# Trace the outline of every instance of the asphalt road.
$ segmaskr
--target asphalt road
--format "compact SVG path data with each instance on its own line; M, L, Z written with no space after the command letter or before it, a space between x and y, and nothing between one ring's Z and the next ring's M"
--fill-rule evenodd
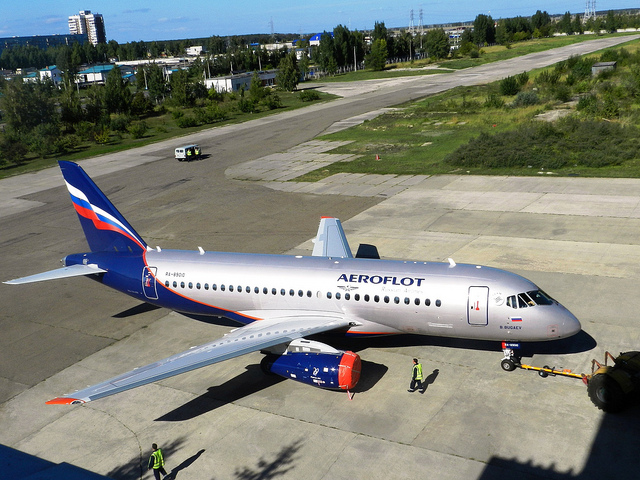
M122 371L181 350L184 343L217 337L226 330L152 308L82 278L21 286L0 285L2 361L0 365L0 442L57 462L67 461L116 478L139 478L138 456L160 434L174 460L192 458L194 467L184 468L183 478L248 478L253 469L263 472L259 459L277 466L284 476L316 478L406 478L433 471L435 478L490 478L493 472L522 472L533 477L573 478L584 473L594 452L567 446L581 431L573 425L570 438L553 428L564 421L549 422L535 406L531 418L521 418L523 396L530 379L511 377L510 391L486 394L503 385L499 376L473 380L466 369L476 365L497 366L499 354L441 346L448 372L458 380L439 399L405 401L393 392L404 379L404 361L414 355L424 357L433 345L428 342L407 340L362 347L371 376L357 402L288 382L265 383L255 368L252 356L226 363L224 367L137 390L126 396L70 411L42 405L45 400L75 387L70 377L91 383L93 376ZM279 253L297 248L314 235L320 215L341 217L350 233L360 233L358 240L378 244L383 232L375 236L377 219L385 218L394 234L386 234L387 256L408 256L405 240L441 232L424 224L425 208L419 201L410 210L382 198L284 193L254 183L229 180L224 175L228 167L287 149L317 136L337 121L458 86L486 82L619 42L620 38L594 41L450 74L364 83L355 93L352 85L329 85L327 89L351 91L344 99L240 125L209 130L182 140L199 142L210 158L187 164L172 160L173 141L82 162L88 172L149 244L170 248ZM54 170L1 181L0 264L3 280L55 268L63 255L87 249L58 171ZM580 302L582 291L599 284L597 276L554 268L532 269L516 255L485 258L486 250L478 250L470 261L507 267L547 283L571 302ZM569 452L571 461L550 447L526 456L519 444L512 460L504 443L485 437L495 421L514 444L524 433L509 430L510 419L518 428L539 431L538 421L551 431L541 432L533 443L540 448L546 434ZM542 240L554 239L560 230L571 230L582 218L554 229L557 218L542 211L535 218L544 228L537 230ZM608 292L622 303L624 291L632 295L635 277L631 275L605 284ZM638 445L621 424L579 407L583 417L618 428L629 445ZM461 235L479 220L471 212L461 208L451 233ZM555 408L565 414L583 398L565 398L564 382L548 397L567 404ZM502 219L482 215L483 222L494 230L492 238L501 236ZM490 414L482 417L456 418L456 410L467 411L473 406ZM597 430L592 422L584 430L590 437L577 443L596 446ZM433 420L427 431L414 423L416 413ZM593 221L605 230L622 225L603 225L597 213ZM518 231L531 227L514 217ZM428 250L420 259L442 259ZM638 470L636 458L621 466ZM463 387L469 397L456 397L454 391ZM612 329L622 333L629 324L616 324ZM621 448L609 434L606 445ZM215 470L194 468L198 463L214 466ZM569 287L565 282L568 275L578 276ZM638 235L626 230L630 245ZM546 243L557 258L558 245ZM440 227L449 216L437 217ZM635 226L634 215L624 228ZM503 241L504 252L514 249ZM558 459L555 466L543 459ZM199 447L207 452L196 458ZM536 247L526 243L522 251Z

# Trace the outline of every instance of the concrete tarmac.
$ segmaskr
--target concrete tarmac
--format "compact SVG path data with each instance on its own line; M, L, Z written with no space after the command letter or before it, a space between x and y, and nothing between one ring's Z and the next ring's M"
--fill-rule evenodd
M231 327L211 324L146 306L83 278L20 286L0 285L1 316L0 443L55 462L67 462L117 479L152 478L144 469L153 441L164 447L168 471L182 479L271 478L501 478L515 474L522 478L622 478L638 472L638 407L616 416L601 413L591 404L581 381L562 377L542 379L530 371L503 372L498 364L502 356L498 345L408 336L347 342L337 337L326 342L357 351L363 359L363 376L352 401L346 395L263 376L258 352L78 407L44 406L46 400L223 335ZM384 93L359 105L356 97L316 107L308 118L302 111L293 116L300 125L314 125L306 135L285 132L291 117L203 132L197 138L211 158L186 164L171 160L172 143L87 161L82 164L149 244L172 248L289 253L309 252L320 215L340 216L354 250L359 243L376 243L383 257L476 263L504 268L526 276L566 306L581 320L585 333L568 341L534 346L526 351L525 362L588 372L592 357L602 360L605 350L617 352L639 348L640 332L635 317L635 294L640 274L640 180L559 178L547 173L528 178L442 176L425 178L389 196L286 192L255 182L234 180L224 174L231 167L289 149L342 120L387 106L398 94ZM18 209L0 216L0 270L6 279L56 268L55 259L87 248L59 174L56 170L0 181L0 203ZM423 395L406 393L413 356L421 359L430 384Z

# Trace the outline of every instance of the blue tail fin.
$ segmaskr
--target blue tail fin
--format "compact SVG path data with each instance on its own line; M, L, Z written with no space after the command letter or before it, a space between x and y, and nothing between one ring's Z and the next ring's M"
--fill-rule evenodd
M97 186L78 164L67 161L59 161L60 168L90 248L92 252L112 251L137 253L146 249L146 244Z

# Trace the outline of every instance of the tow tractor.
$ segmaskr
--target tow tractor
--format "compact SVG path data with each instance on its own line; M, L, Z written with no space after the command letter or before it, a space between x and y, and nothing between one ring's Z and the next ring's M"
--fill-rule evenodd
M593 358L591 368L591 374L580 374L574 373L569 369L558 369L549 366L539 367L522 364L519 357L515 355L513 350L519 348L519 344L503 342L503 349L505 356L500 364L505 371L512 371L517 368L528 370L537 371L540 377L545 378L549 376L563 376L581 379L586 386L589 397L598 408L608 413L616 413L622 411L640 391L640 352L636 351L622 352L615 358L609 351L605 352L605 360L603 364ZM607 364L610 359L613 364Z

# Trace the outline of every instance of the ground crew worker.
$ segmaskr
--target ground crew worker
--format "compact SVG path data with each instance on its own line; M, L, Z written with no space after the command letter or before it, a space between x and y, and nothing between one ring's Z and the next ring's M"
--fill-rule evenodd
M168 475L164 468L164 460L162 452L160 448L158 448L157 444L153 442L152 449L153 447L153 452L150 457L148 467L150 470L153 469L154 476L156 480L160 480L160 472L164 476Z
M195 154L196 158L199 158L200 154L200 149L197 145L195 148Z
M188 162L190 159L191 161L192 153L193 153L191 148L188 148L186 152Z
M410 385L408 392L413 392L416 390L416 386L420 391L420 393L424 393L424 387L422 383L423 377L422 364L418 362L418 359L414 358L413 361L412 377Z

